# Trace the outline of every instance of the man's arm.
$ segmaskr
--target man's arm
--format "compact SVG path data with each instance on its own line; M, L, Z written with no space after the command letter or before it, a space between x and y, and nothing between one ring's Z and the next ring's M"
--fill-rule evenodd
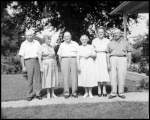
M61 61L62 57L61 56L62 50L61 46L63 45L60 45L57 52L59 62L60 66L61 69Z
M132 55L131 52L128 52L127 56L127 60L128 64L127 63L128 66L127 67L129 68L131 64Z
M127 62L128 66L127 67L129 68L131 64L132 57L132 53L133 49L131 45L128 43L127 44L127 60L128 64Z
M106 58L108 69L109 72L111 69L110 56L110 52L109 43L107 46L106 53L107 51Z
M23 44L21 44L21 46L18 54L19 54L22 68L23 73L24 72L26 72L25 61L24 57L25 53L25 48Z
M21 56L21 60L22 70L24 72L26 72L25 61L23 56Z

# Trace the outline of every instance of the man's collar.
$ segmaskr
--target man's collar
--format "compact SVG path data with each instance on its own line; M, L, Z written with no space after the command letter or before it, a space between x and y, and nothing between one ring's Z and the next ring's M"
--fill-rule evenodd
M123 39L123 37L121 37L116 41L115 39L116 42L120 43Z
M28 42L30 41L26 40L28 43L34 43L35 42L34 38L32 42Z

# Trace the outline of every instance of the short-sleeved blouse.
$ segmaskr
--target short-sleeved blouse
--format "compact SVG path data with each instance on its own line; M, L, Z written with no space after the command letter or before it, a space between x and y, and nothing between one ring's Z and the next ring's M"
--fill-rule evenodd
M92 44L96 51L106 51L107 53L107 46L110 41L109 39L105 38L104 37L101 41L99 38L95 38L92 42Z

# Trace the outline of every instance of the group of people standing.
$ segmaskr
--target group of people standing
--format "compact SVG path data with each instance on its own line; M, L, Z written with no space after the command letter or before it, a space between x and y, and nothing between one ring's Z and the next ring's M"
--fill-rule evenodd
M61 69L61 73L63 78L63 84L64 90L63 94L65 98L71 97L78 97L77 90L79 85L85 88L85 93L83 97L93 97L92 93L92 89L94 86L98 86L98 95L99 97L103 96L107 96L106 86L109 81L112 87L111 92L108 98L111 99L117 96L117 93L120 98L125 98L124 91L124 87L125 79L127 68L131 62L131 53L132 49L128 42L123 38L120 30L116 29L114 32L114 36L112 40L105 38L105 29L102 27L97 27L96 31L98 36L92 40L92 44L88 44L89 39L87 35L83 34L80 38L81 46L76 42L72 40L71 32L65 32L63 38L64 42L60 44L57 54L55 53L54 48L51 44L51 36L47 35L44 35L44 41L45 41L42 45L37 41L33 39L33 32L26 32L26 39L21 45L20 49L19 54L21 58L22 67L23 71L27 71L28 81L28 91L27 100L31 100L35 97L41 100L40 90L46 88L47 90L47 98L56 97L54 91L58 86L59 80L57 63L56 58L56 54L59 56L59 60ZM71 83L72 93L69 92L70 83ZM118 93L117 90L117 85L118 87Z

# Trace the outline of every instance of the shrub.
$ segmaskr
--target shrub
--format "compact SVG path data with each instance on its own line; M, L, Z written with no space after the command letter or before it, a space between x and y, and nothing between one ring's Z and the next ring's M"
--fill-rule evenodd
M139 89L141 89L145 90L149 89L149 79L143 79L140 83Z
M11 56L7 57L5 56L1 56L2 58L1 57L2 62L1 63L1 73L4 74L12 74L21 73L21 64L19 59L18 56Z

